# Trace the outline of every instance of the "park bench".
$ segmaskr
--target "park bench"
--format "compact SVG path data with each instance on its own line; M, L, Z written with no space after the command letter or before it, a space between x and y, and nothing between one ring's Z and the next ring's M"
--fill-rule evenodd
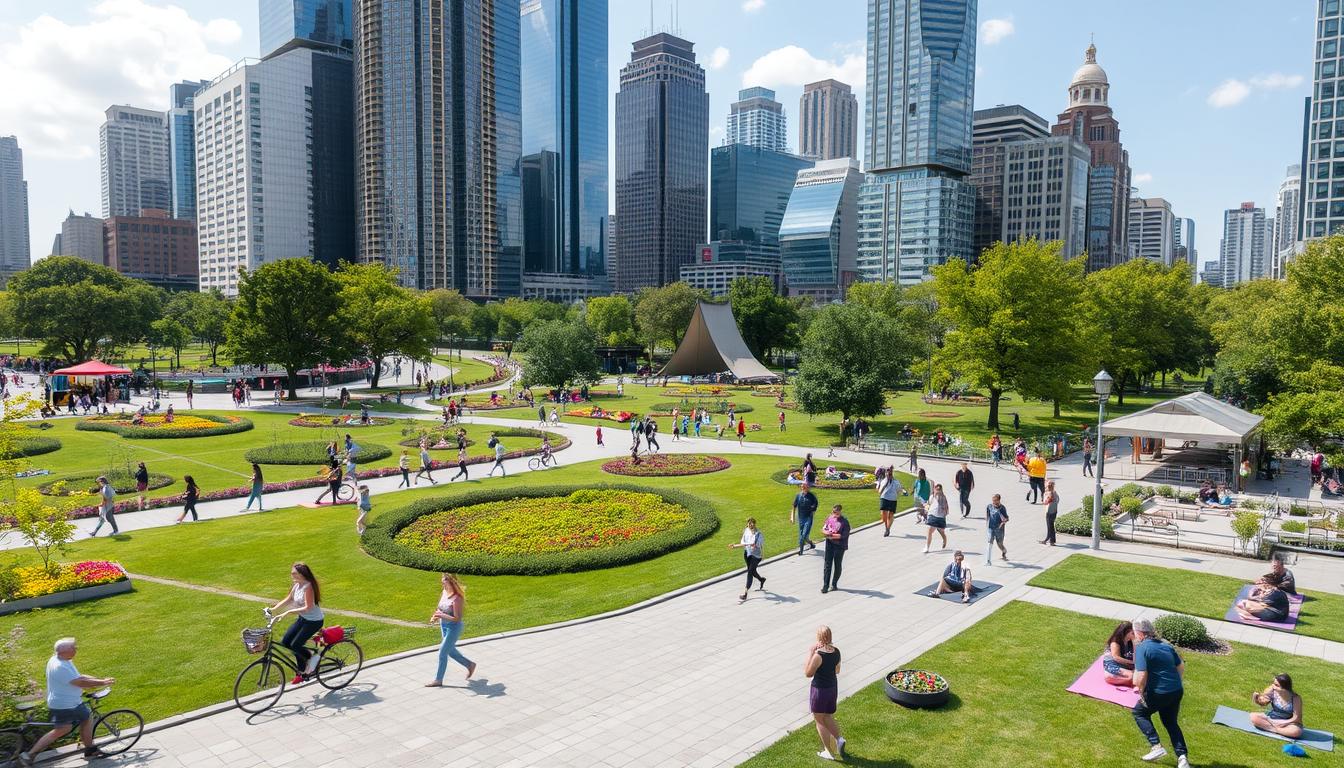
M1133 522L1134 528L1150 530L1154 532L1174 534L1179 537L1180 530L1173 513L1168 510L1158 509L1137 513Z

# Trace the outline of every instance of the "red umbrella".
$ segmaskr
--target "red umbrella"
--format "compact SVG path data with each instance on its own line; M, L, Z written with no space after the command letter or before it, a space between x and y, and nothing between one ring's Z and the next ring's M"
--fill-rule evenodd
M72 367L57 370L52 373L56 375L91 377L111 375L130 374L131 370L109 365L97 360L92 360Z

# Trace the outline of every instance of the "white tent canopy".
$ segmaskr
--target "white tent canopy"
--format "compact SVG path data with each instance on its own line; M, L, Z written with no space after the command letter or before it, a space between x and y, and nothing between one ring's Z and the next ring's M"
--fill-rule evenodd
M1109 421L1104 424L1103 431L1107 436L1160 437L1228 446L1243 446L1247 438L1259 428L1264 418L1223 402L1201 391L1197 391Z
M659 375L666 376L696 376L729 372L739 380L748 381L777 380L778 376L759 362L748 349L740 333L729 304L699 302L680 345Z

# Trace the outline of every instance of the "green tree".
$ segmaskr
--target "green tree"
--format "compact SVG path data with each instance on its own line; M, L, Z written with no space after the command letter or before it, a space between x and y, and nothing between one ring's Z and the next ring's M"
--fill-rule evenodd
M225 330L231 310L231 305L217 288L204 292L181 292L173 294L166 303L164 313L166 317L171 317L189 328L192 335L208 347L211 357L211 365L218 365L217 355L219 346L225 342Z
M1264 417L1264 432L1274 446L1285 451L1303 446L1318 447L1330 453L1331 465L1344 464L1344 452L1330 440L1344 434L1344 367L1317 360L1307 371L1288 375L1288 391L1270 396L1269 402L1259 410Z
M489 305L474 305L471 311L469 322L470 334L482 344L488 347L492 339L496 336L498 328L498 315Z
M608 346L619 346L632 344L636 342L634 309L627 296L622 295L589 298L586 307L585 321L593 332L600 344Z
M601 363L594 351L597 342L591 329L584 322L559 320L544 320L529 324L523 332L520 349L527 357L523 373L523 386L539 385L550 388L559 388L574 384L589 384L601 379Z
M875 415L885 404L885 391L909 364L910 345L900 334L894 321L862 304L829 304L816 311L802 340L799 372L794 381L797 400L802 410L810 415L839 411L844 419L857 415Z
M1214 347L1218 350L1214 361L1213 382L1214 395L1231 399L1253 409L1269 401L1270 396L1284 388L1284 375L1293 368L1292 351L1283 343L1286 329L1294 322L1287 304L1288 284L1284 281L1264 279L1247 282L1232 289L1216 291L1204 308L1204 324L1209 327Z
M1063 260L1059 243L1044 243L1034 240L996 244L983 252L977 269L957 258L933 270L939 315L950 325L937 357L941 364L955 370L976 386L988 389L990 404L986 428L999 429L999 403L1004 392L1011 389L1039 397L1064 397L1065 390L1078 378L1068 362L1087 355L1079 336L1079 298L1083 291L1083 259Z
M373 363L371 386L378 388L385 358L393 354L403 354L415 361L430 357L430 348L437 334L433 319L430 299L401 286L397 281L395 270L380 263L372 262L364 264L343 264L335 275L341 287L338 296L340 303L340 321L345 327L355 348Z
M440 338L448 340L450 349L460 343L463 337L469 333L472 314L475 305L455 289L436 289L429 291L426 295L430 302L431 315Z
M267 263L250 273L241 272L238 297L227 325L226 351L238 362L280 365L287 373L288 399L295 400L298 371L325 362L345 363L352 357L354 347L340 319L340 283L325 267L305 258L290 258Z
M190 343L192 333L188 327L173 317L165 317L151 322L150 331L146 338L154 347L171 350L175 356L175 367L181 367L181 350Z
M648 349L650 361L658 345L665 342L673 346L678 345L692 318L698 301L705 299L703 293L682 282L675 282L659 288L648 288L639 293L635 306L635 316L639 337Z
M0 338L4 338L17 337L17 323L14 314L14 310L13 297L6 291L0 291Z
M111 269L68 256L52 256L15 275L8 284L19 335L42 341L42 354L74 362L87 360L106 348L133 344L145 336L152 321L158 318L161 310L159 292L145 282L124 277Z
M739 329L749 350L758 358L765 357L771 349L790 349L797 346L798 307L796 303L779 295L771 279L757 276L736 278L729 286L729 301Z

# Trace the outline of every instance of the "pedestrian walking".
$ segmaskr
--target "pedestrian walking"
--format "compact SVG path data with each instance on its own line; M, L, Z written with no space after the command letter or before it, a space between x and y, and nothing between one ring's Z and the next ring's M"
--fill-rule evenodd
M355 524L357 534L362 536L367 527L367 517L371 510L371 493L367 484L358 486L359 496L357 504L358 510L357 518Z
M409 470L410 462L407 449L403 449L398 460L398 466L401 476L401 482L398 487L399 489L405 487L409 488L411 484L410 479Z
M189 410L193 409L194 385L194 380L188 379L185 392L185 396Z
M185 475L183 479L186 485L186 488L182 498L184 505L183 510L174 523L182 523L189 512L193 522L198 520L196 506L199 496L199 489L194 478L190 475Z
M996 433L990 438L989 447L992 457L992 466L996 468L1002 463L1003 451L1003 446L999 435Z
M1046 530L1045 538L1040 543L1056 546L1056 536L1055 523L1058 513L1059 495L1055 488L1055 481L1051 480L1046 483L1044 502L1047 507L1045 518Z
M500 440L492 434L493 445L495 456L495 461L490 470L487 476L493 476L493 472L497 469L501 470L502 477L507 475L504 465L505 448Z
M816 496L811 492L809 483L803 482L799 492L795 496L791 510L790 521L797 523L799 532L798 539L798 555L802 555L805 549L815 549L815 545L810 539L810 533L813 523L814 516L819 504Z
M842 512L842 505L835 504L822 529L825 541L822 594L838 589L838 581L841 575L843 558L847 550L851 527L850 523Z
M599 447L604 446L603 437L603 433L601 425L596 426L596 443Z
M118 534L119 530L115 518L115 489L106 476L100 476L96 479L99 484L100 505L98 510L99 522L91 533L91 537L96 537L104 523L110 524L111 529L109 536Z
M888 538L898 504L899 496L904 494L905 490L899 479L895 477L894 466L877 469L876 486L879 498L880 517L884 528L884 536Z
M1187 747L1179 722L1179 712L1184 690L1183 685L1184 664L1176 649L1156 636L1152 623L1148 619L1140 618L1132 622L1135 641L1133 687L1141 696L1132 711L1137 726L1150 743L1152 749L1140 759L1152 763L1167 755L1152 721L1152 715L1156 713L1167 731L1177 758L1177 768L1189 768Z
M985 556L986 565L992 565L992 552L995 545L999 548L1003 561L1008 560L1004 543L1004 537L1008 516L1006 508L1002 505L1000 494L993 494L991 502L986 509L988 541Z
M1033 504L1038 503L1044 494L1047 465L1041 452L1038 448L1032 457L1027 463L1027 470L1029 478L1029 491L1026 499Z
M258 503L258 511L263 511L262 494L264 487L264 481L261 468L258 463L253 463L250 481L250 492L245 509L241 512L246 512L250 510L251 505L254 500Z
M963 519L969 517L971 513L970 494L974 487L974 476L967 462L962 462L961 467L954 477L954 487L958 490L960 507Z
M737 436L739 441L739 445L742 446L744 442L746 428L744 419L737 421Z
M319 496L314 503L320 505L329 492L331 495L331 503L334 505L339 503L338 496L340 487L342 480L342 471L341 466L336 459L331 459L326 472L325 478L328 487Z
M925 470L921 468L918 472L913 488L913 493L917 508L916 524L923 524L928 514L928 504L932 494L932 485L927 476Z
M1082 470L1083 476L1094 477L1092 465L1093 461L1092 455L1093 449L1093 445L1090 438L1084 438L1083 446L1082 450L1083 454L1083 465Z
M845 740L840 734L840 729L834 718L838 699L838 678L841 662L841 652L834 646L831 629L824 625L817 628L817 641L810 647L804 669L805 676L811 679L809 694L809 704L823 748L816 754L826 760L835 760L844 756Z
M135 485L138 496L138 510L143 511L146 500L146 494L149 484L149 474L145 463L140 461L134 474Z
M53 727L39 738L28 751L17 753L18 765L33 766L37 756L76 727L79 727L79 738L84 747L83 757L90 760L109 757L95 746L93 736L94 725L90 708L83 698L86 692L114 684L115 678L97 678L79 673L73 663L77 650L76 638L66 637L55 642L53 655L47 662L45 669L47 697L46 704ZM18 736L18 744L8 743L16 747L23 743L23 736Z
M786 416L784 411L780 410L778 414L778 426L780 432L786 431Z
M420 467L413 481L413 485L418 485L418 481L422 475L427 478L432 486L437 484L432 475L433 462L430 456L426 442L422 441L420 445L419 454Z
M909 470L915 473L918 469L918 446L917 442L912 442L910 448L908 463Z
M467 480L469 479L467 468L467 455L465 446L461 446L458 451L458 474L450 478L450 482L460 478Z
M538 406L537 412L539 425L543 427L547 425L547 421L545 404Z
M758 529L754 518L748 518L746 526L738 543L727 545L731 549L742 548L747 571L746 585L743 592L739 598L739 604L746 601L750 589L754 580L759 580L758 592L764 590L766 579L759 575L758 567L763 555L763 533Z
M941 536L942 544L941 549L947 549L946 520L949 510L949 504L941 483L935 484L926 520L927 530L925 551L926 555L930 550L933 534L936 529Z
M465 677L469 679L475 672L477 665L457 650L456 645L464 629L465 607L465 590L455 574L445 573L441 577L441 594L435 610L428 621L432 625L438 622L441 632L441 641L435 678L424 687L441 687L449 658L466 668Z

